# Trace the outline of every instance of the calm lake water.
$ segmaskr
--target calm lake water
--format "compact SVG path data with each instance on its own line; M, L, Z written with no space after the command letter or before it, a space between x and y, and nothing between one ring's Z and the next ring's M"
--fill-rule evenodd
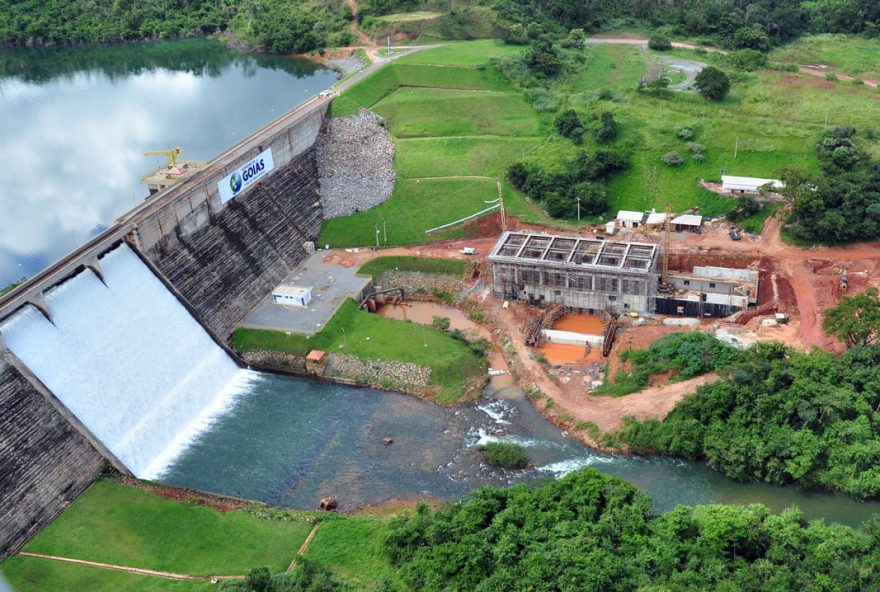
M215 40L188 40L131 45L0 52L0 158L5 174L0 190L0 287L37 272L101 230L149 194L138 178L164 162L164 157L144 156L145 151L181 147L185 158L206 161L317 92L330 87L337 79L336 73L301 59L237 53Z
M646 491L652 497L655 511L667 511L679 504L731 503L736 504L763 503L776 512L796 504L807 517L858 525L880 509L879 502L859 502L844 496L732 481L704 465L672 459L617 456L592 451L542 418L515 386L490 392L476 403L447 409L410 396L265 374L257 377L251 390L239 397L232 410L193 443L160 479L167 482L259 500L284 507L313 509L324 495L336 496L341 512L391 500L433 497L453 500L486 483L498 486L555 477L587 466L623 478ZM534 466L524 471L497 471L482 464L477 445L491 439L511 440L526 447ZM384 436L393 436L393 445L383 445Z

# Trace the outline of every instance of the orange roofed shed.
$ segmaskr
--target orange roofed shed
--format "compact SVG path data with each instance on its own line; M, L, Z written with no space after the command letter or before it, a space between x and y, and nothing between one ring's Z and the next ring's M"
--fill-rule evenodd
M326 354L324 351L318 350L311 350L306 358L307 363L314 364L320 364L324 361Z

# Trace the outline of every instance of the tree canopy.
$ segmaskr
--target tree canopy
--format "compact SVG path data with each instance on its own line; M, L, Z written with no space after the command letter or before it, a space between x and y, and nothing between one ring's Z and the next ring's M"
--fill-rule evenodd
M693 590L716 590L728 592L801 592L874 590L880 586L880 519L871 520L861 530L816 521L806 524L797 509L773 516L764 506L681 506L666 514L652 515L650 498L629 484L590 468L530 489L523 484L508 489L482 488L465 500L432 511L422 504L415 513L395 518L390 525L385 545L392 562L411 589L427 592L473 592L506 591L665 592Z
M610 439L619 444L627 444L634 452L655 452L708 461L710 466L737 480L759 480L775 484L790 484L839 490L860 498L880 498L880 371L880 346L855 346L840 356L818 351L804 353L776 344L757 344L746 352L741 360L729 367L722 380L702 387L678 404L664 421L630 422Z
M826 333L836 336L850 346L863 346L875 343L880 335L880 293L877 288L872 287L860 293L844 296L837 305L828 309L824 312L823 327Z
M708 66L699 72L695 79L695 86L699 91L702 96L708 100L721 100L726 97L730 89L730 79L724 72L719 69L712 66Z

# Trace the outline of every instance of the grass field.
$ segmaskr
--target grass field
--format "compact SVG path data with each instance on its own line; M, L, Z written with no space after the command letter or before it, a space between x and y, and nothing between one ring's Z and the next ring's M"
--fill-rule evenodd
M399 179L389 200L377 207L344 217L324 221L318 243L322 245L329 244L332 248L376 245L376 229L387 229L388 245L419 244L442 238L452 238L465 235L461 227L428 235L425 231L488 208L484 201L498 198L497 181L490 178L438 179ZM379 234L380 246L384 246L384 236Z
M597 46L586 49L588 56L583 70L551 90L566 98L568 106L581 112L610 110L621 125L621 136L610 146L630 155L630 168L609 182L610 215L619 209L662 210L668 203L676 212L696 205L708 216L721 214L733 207L733 202L716 197L698 186L699 179L718 180L723 167L728 174L748 176L773 177L782 166L802 166L818 171L818 162L812 149L823 129L826 113L830 125L854 125L862 130L874 129L880 109L880 95L873 90L844 83L833 84L811 76L767 70L737 76L729 96L722 102L709 102L694 93L675 93L669 100L642 96L635 91L640 71L644 71L639 50L629 46ZM550 168L575 155L577 147L557 136L528 154L527 158ZM686 149L688 140L705 146L705 161L697 163ZM671 167L662 162L663 155L671 151L678 151L686 161L681 167ZM595 91L610 89L622 98L616 101L596 101ZM685 50L674 50L674 54L696 61L711 60L705 55ZM696 133L691 140L680 139L674 130L678 127L688 127ZM862 133L863 148L877 153L877 143L865 140ZM593 147L589 139L585 144L588 149Z
M137 489L121 486L111 481L97 481L74 505L75 511L65 512L24 548L25 551L193 575L240 574L255 566L267 566L274 570L284 569L311 529L311 525L304 522L277 522L265 520L243 511L222 513L211 508L186 506Z
M358 273L376 278L388 271L403 271L430 274L455 276L461 278L474 267L473 262L465 260L419 257L397 256L384 256L370 260L359 268Z
M435 390L433 398L440 403L449 404L460 401L470 382L484 375L486 366L485 358L475 353L464 343L451 337L446 333L409 322L389 319L360 310L354 300L347 300L323 330L311 336L274 331L240 328L233 333L233 346L237 351L260 350L283 351L305 356L311 349L347 353L363 359L377 359L410 362L431 368L430 386Z
M385 528L385 521L376 518L349 516L330 516L325 519L315 535L304 556L333 570L340 579L352 585L354 590L375 590L379 582L385 580L395 586L399 581L395 572L382 548L382 539Z
M482 40L452 44L404 56L349 89L332 103L332 116L345 116L362 107L371 109L383 116L396 145L395 167L398 172L398 181L388 202L366 212L327 221L322 230L320 243L343 247L375 245L375 226L384 222L388 230L388 245L415 244L463 236L465 231L461 227L429 236L424 231L462 218L487 208L483 202L498 198L497 185L510 163L537 147L546 137L546 119L537 114L521 92L512 88L509 82L488 63L490 59L523 51L522 47L508 46L495 41ZM505 185L503 192L506 207L528 221L543 222L548 218L513 188Z
M816 65L824 64L851 76L877 80L880 76L880 40L844 35L823 34L803 37L789 44L774 50L770 55L771 60L792 63Z
M28 557L15 556L6 560L0 567L0 571L15 592L202 592L216 589L217 585L207 582L195 582L175 581L148 576L132 574L63 563Z
M278 511L269 511L276 519L258 517L247 511L221 512L168 499L109 480L99 480L27 546L26 550L99 562L174 571L188 575L217 574L246 574L251 568L267 566L273 573L284 572L313 525L305 518L323 520L305 556L331 569L354 590L374 590L383 578L396 585L396 576L381 548L384 520L372 517L342 516L304 512L283 512L284 520L277 519ZM16 592L197 592L217 589L217 584L177 581L14 555L0 565L0 572Z

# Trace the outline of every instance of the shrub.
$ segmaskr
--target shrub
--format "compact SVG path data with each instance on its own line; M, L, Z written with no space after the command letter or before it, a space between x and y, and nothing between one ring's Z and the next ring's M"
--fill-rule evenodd
M663 162L670 166L679 166L683 164L684 160L680 154L676 151L670 151L662 157Z
M448 331L451 322L449 317L433 316L431 326L435 329L443 331Z
M577 28L571 30L565 40L561 42L562 47L569 49L578 49L583 48L586 38L586 34L583 29Z
M825 80L834 82L839 80L835 73L827 73L825 77Z
M479 449L486 463L494 467L509 469L522 469L527 467L530 459L522 446L509 442L490 442L479 447Z
M703 162L706 160L706 156L702 153L694 153L692 157L692 159L696 162Z
M728 60L737 68L748 71L752 71L767 67L769 63L767 55L756 50L752 49L742 49L728 55Z
M694 142L688 142L686 145L686 150L692 153L701 153L705 152L706 147L704 145Z
M658 51L666 51L672 48L672 45L669 39L661 36L653 36L649 39L648 44L649 48Z
M601 114L599 127L594 132L594 138L596 142L600 144L609 142L617 137L619 130L619 126L615 120L611 112L606 111Z
M684 140L688 140L692 139L695 135L694 131L690 128L684 127L676 127L674 131L679 138Z
M852 84L855 86L864 86L865 84L866 83L862 80L863 79L855 78L852 80Z
M752 25L738 29L734 35L733 44L735 48L742 49L749 49L761 51L766 51L770 49L770 40L763 28L758 25Z

